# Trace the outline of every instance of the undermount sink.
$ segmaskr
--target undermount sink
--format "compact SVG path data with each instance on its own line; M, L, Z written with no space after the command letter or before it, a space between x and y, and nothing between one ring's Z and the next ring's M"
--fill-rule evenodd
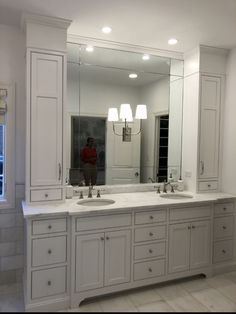
M89 206L103 206L110 205L115 203L115 201L111 199L88 199L84 200L81 200L77 202L78 205Z
M180 199L193 198L193 196L189 194L180 193L176 194L178 193L166 193L164 194L160 194L160 197L170 199Z

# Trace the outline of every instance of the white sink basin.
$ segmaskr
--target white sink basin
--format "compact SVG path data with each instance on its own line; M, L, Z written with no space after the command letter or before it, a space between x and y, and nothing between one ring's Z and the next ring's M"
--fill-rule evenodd
M110 205L115 203L115 201L111 199L88 199L84 200L81 200L77 202L78 205L89 206L103 206Z
M189 194L180 193L176 194L178 193L166 193L164 194L160 194L160 197L168 199L180 199L193 198L193 196Z

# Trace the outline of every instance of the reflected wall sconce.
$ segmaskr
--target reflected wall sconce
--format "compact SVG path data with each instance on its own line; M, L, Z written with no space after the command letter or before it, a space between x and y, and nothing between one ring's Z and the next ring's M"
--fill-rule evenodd
M108 121L113 122L113 131L115 135L122 136L122 140L125 142L131 142L131 136L133 135L137 135L141 133L141 120L140 123L140 128L138 132L134 133L132 133L132 129L128 126L128 122L133 122L133 118L132 111L130 104L121 104L120 109L120 115L118 115L118 109L116 108L109 108L108 113ZM147 109L145 104L138 104L136 108L135 120L136 119L147 119ZM119 122L119 117L123 123L124 121L124 126L122 130L122 134L117 133L116 128L115 122Z

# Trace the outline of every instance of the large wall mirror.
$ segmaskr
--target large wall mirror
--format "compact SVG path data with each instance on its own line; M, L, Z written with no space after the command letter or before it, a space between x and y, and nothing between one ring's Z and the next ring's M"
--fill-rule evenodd
M178 180L181 175L183 86L183 60L172 59L165 57L98 47L89 50L87 46L68 42L67 100L66 112L67 148L67 176L72 185L102 185L162 182L172 176L173 180ZM120 119L115 122L108 121L108 108L118 108L118 113L122 104L130 104L133 115L133 121L128 121L126 127L131 133L127 138L122 137L125 122ZM135 119L135 112L138 104L145 104L147 111L147 119Z

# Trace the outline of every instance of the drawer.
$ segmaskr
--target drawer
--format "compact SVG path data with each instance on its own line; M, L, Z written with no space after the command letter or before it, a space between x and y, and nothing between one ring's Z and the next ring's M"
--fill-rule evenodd
M39 235L55 233L60 232L66 232L67 230L67 222L66 218L55 218L57 219L38 220L34 220L32 223L32 234L35 235Z
M234 211L234 204L233 202L229 202L227 203L215 204L214 209L214 214L217 215L233 213Z
M134 280L138 280L151 278L152 277L161 276L165 274L165 260L163 259L159 260L145 262L135 263L134 266Z
M53 268L44 270L33 271L32 274L32 299L40 298L45 297L56 295L63 294L66 292L66 267L55 267L57 268Z
M213 261L214 263L221 262L232 259L233 257L233 240L227 240L223 241L219 241L214 243L213 256Z
M143 245L139 245L135 246L134 251L134 259L136 260L148 258L165 256L166 252L166 243L164 242L157 242L155 243L147 244Z
M211 213L211 206L193 206L195 207L170 209L170 220L174 221L179 220L191 219L200 218L210 217Z
M41 190L31 190L30 193L30 198L31 202L46 201L62 200L62 189L45 189Z
M130 226L132 221L132 219L131 214L116 214L112 215L104 215L89 217L85 217L77 218L76 221L76 231L78 232L87 230L100 229L116 227L121 227Z
M155 211L141 212L135 213L135 224L148 224L161 222L165 222L166 220L166 210L157 210Z
M166 237L166 226L155 226L153 227L139 228L135 229L135 234L134 236L135 242L149 241L154 240L165 239Z
M201 191L205 191L218 190L218 181L205 181L203 182L199 182L198 185L198 190Z
M57 237L45 238L32 240L32 265L33 267L38 266L51 265L49 264L61 263L66 262L67 256L67 237L65 236L59 236Z
M214 240L226 237L232 237L233 235L234 220L234 216L225 216L227 217L222 217L214 218Z

